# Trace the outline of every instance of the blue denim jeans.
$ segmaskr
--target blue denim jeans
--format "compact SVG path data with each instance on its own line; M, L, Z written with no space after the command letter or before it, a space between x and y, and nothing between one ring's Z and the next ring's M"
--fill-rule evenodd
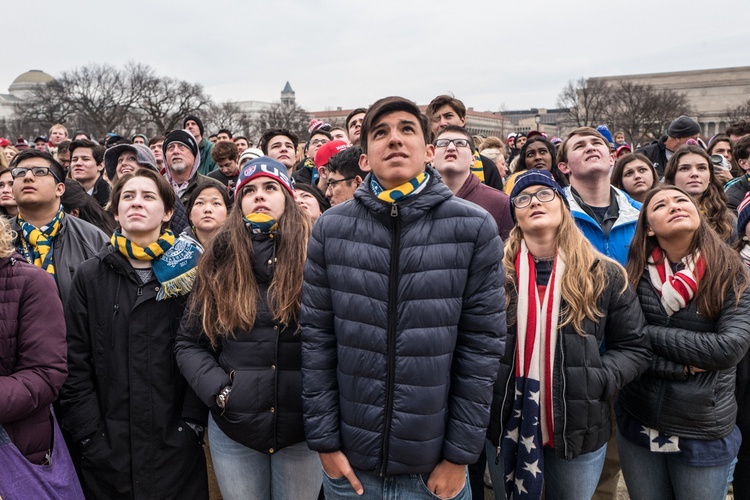
M621 466L631 500L661 500L667 498L674 498L678 500L725 500L728 488L728 478L732 477L735 462L722 466L700 467L688 465L678 460L671 454L653 452L626 439L618 432L618 443Z
M553 448L544 447L544 494L546 500L568 500L590 499L595 492L601 473L606 453L606 444L598 450L580 455L574 459L568 460L556 456ZM496 500L505 499L504 467L502 454L497 457L497 447L486 440L487 461L493 485L493 490Z
M314 500L318 498L323 475L318 454L308 448L305 441L282 449L272 455L256 451L233 440L222 432L210 415L208 427L210 450L215 472L221 493L225 500L243 499L268 499L283 500L287 499Z
M427 488L426 484L429 478L429 474L411 474L383 477L378 476L358 470L354 471L363 486L364 492L362 496L357 495L346 477L334 479L329 477L324 473L323 487L326 500L343 499L372 500L402 500L421 499L428 500L441 499ZM450 500L471 500L471 491L467 473L464 488Z

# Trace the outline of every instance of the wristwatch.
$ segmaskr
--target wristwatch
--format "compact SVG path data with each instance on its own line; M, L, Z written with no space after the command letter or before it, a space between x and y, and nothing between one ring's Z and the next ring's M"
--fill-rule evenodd
M223 387L216 397L216 403L219 408L224 409L228 400L229 395L232 389L231 385L226 385L228 386Z

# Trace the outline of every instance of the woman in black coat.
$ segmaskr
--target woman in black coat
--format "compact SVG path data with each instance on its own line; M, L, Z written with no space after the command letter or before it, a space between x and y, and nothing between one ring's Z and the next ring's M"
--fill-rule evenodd
M308 449L304 434L302 415L301 346L297 323L300 301L306 244L310 230L310 220L297 203L284 166L268 157L261 157L244 164L238 177L233 210L219 233L210 240L199 266L195 292L181 326L176 345L177 360L181 371L197 394L211 410L208 431L212 460L221 492L225 499L317 498L323 478L318 454Z
M720 500L725 497L740 444L740 432L735 423L737 411L735 396L736 367L750 346L750 296L748 275L740 258L710 227L693 198L686 192L674 186L662 186L651 191L645 199L631 247L627 269L631 283L637 287L638 298L648 323L646 329L654 354L650 370L623 388L617 402L618 444L623 473L630 495L634 500L663 498Z
M120 178L112 193L113 209L122 230L112 235L111 244L95 257L83 263L76 273L66 310L69 376L61 392L62 424L77 445L71 452L78 454L82 485L89 498L117 498L200 499L208 497L206 466L201 440L207 410L191 391L178 371L174 355L174 342L198 255L197 249L165 228L171 217L176 198L173 189L159 174L149 169L141 169Z

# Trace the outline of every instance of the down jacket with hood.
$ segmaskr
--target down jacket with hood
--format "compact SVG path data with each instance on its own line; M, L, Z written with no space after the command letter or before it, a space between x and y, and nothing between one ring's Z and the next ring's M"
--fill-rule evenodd
M572 459L584 453L596 451L607 442L611 434L611 406L609 401L615 392L647 369L651 355L647 338L644 332L645 320L639 308L632 306L637 298L632 286L625 289L625 273L610 260L599 260L594 265L605 266L609 285L597 301L597 308L603 315L598 322L585 319L582 326L587 335L579 335L570 324L560 327L555 354L553 373L553 405L554 445L556 455L561 458ZM508 340L494 392L491 421L487 437L497 446L505 424L510 417L513 405L515 359L517 336L515 321L508 327ZM513 294L509 307L516 307L517 297ZM600 355L601 346L606 340L607 350ZM563 300L559 309L563 311L566 305Z
M669 316L665 312L658 294L651 284L648 274L644 272L637 289L638 296L648 324L646 331L652 345L654 356L649 371L623 388L618 397L620 407L646 426L668 434L691 439L711 440L727 436L734 427L738 409L735 397L736 369L750 345L750 289L744 291L737 306L734 293L728 292L718 320L712 320L697 312L695 300L688 303L686 307ZM687 365L707 370L691 375L684 373Z
M316 222L308 248L301 312L303 399L306 437L310 448L319 452L342 451L354 468L383 475L429 473L443 458L457 464L475 463L483 447L494 383L504 346L505 330L504 272L501 265L502 243L490 214L454 196L429 166L430 179L423 192L394 204L378 200L370 190L371 173L350 201L333 207Z

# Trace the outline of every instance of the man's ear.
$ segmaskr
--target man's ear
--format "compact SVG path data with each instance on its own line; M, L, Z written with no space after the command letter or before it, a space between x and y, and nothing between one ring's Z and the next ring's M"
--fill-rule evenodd
M363 153L360 157L359 162L359 166L362 171L366 172L370 172L371 168L369 164L369 161L366 154Z
M564 174L568 175L570 174L570 170L566 162L562 162L558 163L558 169Z
M354 179L355 184L357 187L363 183L363 179L358 175L356 175Z
M435 155L435 150L434 145L430 144L427 144L426 146L424 163L427 164L431 163L434 159Z

